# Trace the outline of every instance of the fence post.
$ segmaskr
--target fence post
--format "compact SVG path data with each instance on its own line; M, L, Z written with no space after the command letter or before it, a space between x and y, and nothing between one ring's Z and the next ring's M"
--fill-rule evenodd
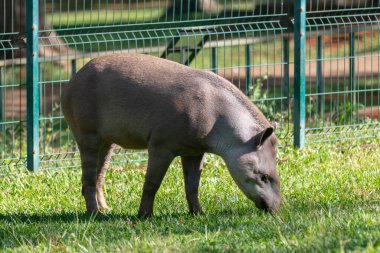
M306 48L305 50L306 42L306 0L296 0L294 7L295 20L294 29L294 49L295 47L294 56L294 145L297 147L303 147L305 144L305 127L306 129L305 120L306 112L305 105L306 101L305 94L305 64Z
M75 58L71 60L71 77L73 77L76 73L77 59Z
M349 84L350 100L350 104L351 110L350 117L351 123L352 123L354 116L354 114L353 109L356 103L355 94L355 45L355 32L351 30L349 34Z
M248 96L250 96L250 92L249 87L250 89L251 76L251 72L250 74L251 68L251 63L250 50L250 46L248 43L245 48L246 49L245 52L246 56L245 57L246 72L245 81L245 94Z
M290 108L289 107L289 99L290 101L289 92L289 38L287 37L283 39L283 77L281 87L282 85L282 94L285 94L287 99L286 102L286 109Z
M316 78L318 96L317 101L318 111L321 115L322 116L324 112L324 99L325 95L321 93L324 93L322 67L322 62L323 52L322 54L323 43L322 36L318 34L317 39L317 67L316 65L317 71L317 80Z
M3 91L2 82L2 69L0 66L0 122L3 123L3 94L2 89ZM0 132L2 132L3 126L3 124L0 128Z
M39 167L39 94L39 64L38 47L39 49L38 41L39 19L39 0L28 0L26 3L26 22L27 44L27 117L27 166L28 170L36 172Z
M211 50L211 67L213 72L216 73L218 72L218 54L217 49L216 47L212 47Z

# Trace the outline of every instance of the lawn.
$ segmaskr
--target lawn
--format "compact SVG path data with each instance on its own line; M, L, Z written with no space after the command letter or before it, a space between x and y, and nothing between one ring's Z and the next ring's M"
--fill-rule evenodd
M328 252L349 251L380 252L380 142L369 144L313 144L306 148L299 150L283 146L279 151L278 157L283 197L282 209L274 216L260 212L242 194L232 180L222 160L212 155L207 156L204 170L201 181L200 200L207 215L195 217L188 215L183 186L183 179L178 160L174 162L168 173L158 194L155 207L155 217L142 221L136 218L144 175L144 170L140 168L114 166L107 175L106 184L106 193L109 204L113 209L104 216L90 217L84 214L84 202L80 194L80 171L74 169L58 170L49 170L35 174L21 173L0 177L0 251L9 252L98 252L161 251L189 252L200 251L223 252L249 251L270 252Z

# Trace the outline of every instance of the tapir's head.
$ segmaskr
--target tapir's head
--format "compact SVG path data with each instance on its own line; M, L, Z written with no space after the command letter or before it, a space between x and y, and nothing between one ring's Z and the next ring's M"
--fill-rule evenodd
M234 180L242 191L249 199L253 201L258 208L272 213L276 212L279 208L281 200L280 189L280 185L278 173L276 169L276 139L273 127L268 127L254 134L251 140L245 143L231 151L226 160L229 170Z

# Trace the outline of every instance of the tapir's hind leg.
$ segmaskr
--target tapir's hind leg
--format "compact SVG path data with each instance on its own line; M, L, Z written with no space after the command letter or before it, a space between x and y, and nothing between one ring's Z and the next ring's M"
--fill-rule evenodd
M153 205L155 196L158 190L165 175L170 164L174 158L173 153L169 151L157 148L149 148L148 151L149 158L147 171L145 176L145 180L143 188L143 192L141 202L139 209L138 216L142 218L147 217L153 215Z
M100 207L106 206L102 190L99 190L103 185L104 176L107 165L109 159L109 155L110 145L105 145L105 143L99 140L99 138L94 134L88 134L84 135L80 135L81 138L76 138L80 152L82 169L82 194L85 198L87 213L93 213L99 211L98 197L100 201Z
M198 195L198 191L201 173L203 164L203 160L204 154L197 156L181 156L182 163L184 175L186 196L189 208L190 214L203 214L203 211L199 203Z
M86 204L86 208L88 213L93 213L98 211L96 196L96 191L97 169L98 157L99 147L98 142L96 136L89 136L85 136L87 137L81 136L83 141L77 140L78 145L80 152L82 171L82 195L84 196Z
M96 194L98 209L102 211L106 211L110 208L107 206L103 191L104 180L106 172L108 168L110 159L112 154L112 145L108 144L103 144L100 148L98 158L97 173L96 190Z

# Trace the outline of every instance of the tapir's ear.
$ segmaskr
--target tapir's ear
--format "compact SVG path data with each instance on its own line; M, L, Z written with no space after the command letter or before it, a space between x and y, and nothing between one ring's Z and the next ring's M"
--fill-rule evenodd
M278 123L276 121L272 121L271 124L273 128L274 133L275 132L277 128Z
M258 134L257 137L258 142L256 144L257 147L259 147L271 136L274 131L274 128L273 127L269 127L265 129Z

